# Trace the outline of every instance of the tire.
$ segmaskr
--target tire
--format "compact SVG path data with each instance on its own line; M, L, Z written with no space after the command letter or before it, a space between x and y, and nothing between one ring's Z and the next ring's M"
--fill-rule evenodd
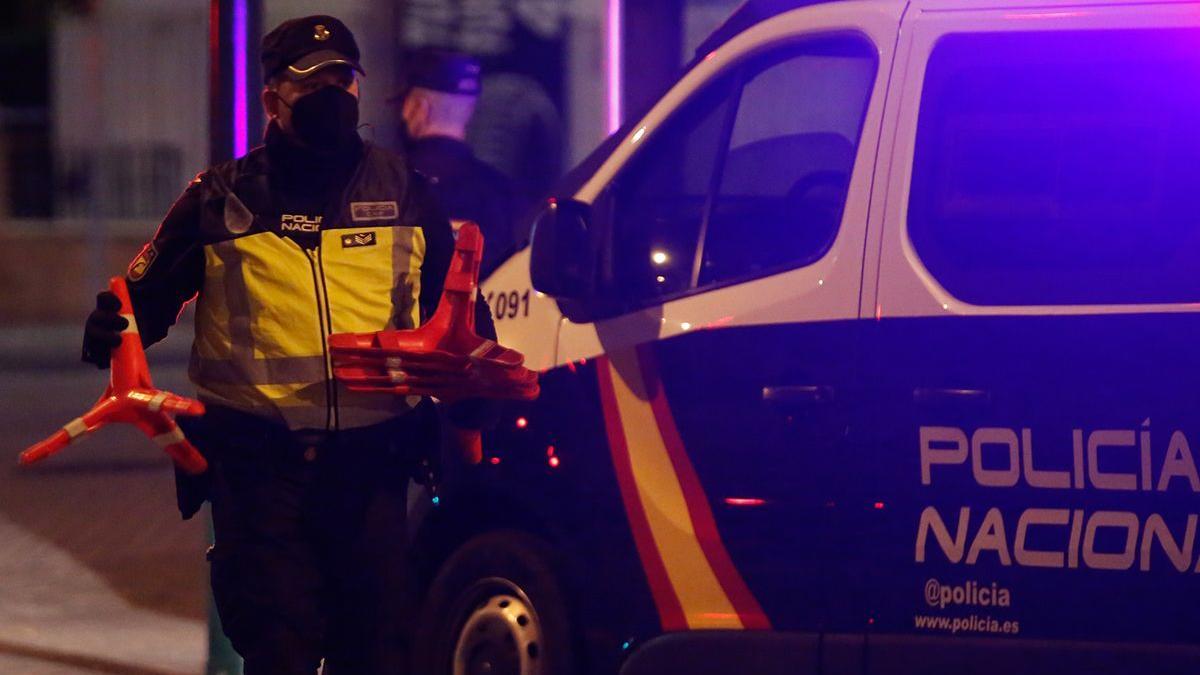
M413 674L428 675L568 675L577 672L573 665L573 640L566 600L552 563L555 557L550 546L541 539L519 531L501 530L476 536L461 546L442 566L427 594L415 634Z

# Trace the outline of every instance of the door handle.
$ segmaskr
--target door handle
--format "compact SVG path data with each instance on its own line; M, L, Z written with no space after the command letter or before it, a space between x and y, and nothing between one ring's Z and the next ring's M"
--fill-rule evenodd
M784 385L780 386L765 386L762 390L762 399L768 407L783 412L792 412L807 408L829 404L833 399L833 388L822 385Z
M991 401L991 395L989 391L981 389L965 388L936 388L918 387L913 390L913 401L920 405L943 405L947 404L968 405L988 405Z

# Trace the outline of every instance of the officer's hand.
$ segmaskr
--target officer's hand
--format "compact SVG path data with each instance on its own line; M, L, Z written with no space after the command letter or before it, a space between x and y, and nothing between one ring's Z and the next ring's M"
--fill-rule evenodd
M113 292L105 291L97 294L96 309L87 317L82 354L82 361L95 364L100 369L109 368L112 350L120 344L122 331L128 327L129 321L120 315L121 302Z

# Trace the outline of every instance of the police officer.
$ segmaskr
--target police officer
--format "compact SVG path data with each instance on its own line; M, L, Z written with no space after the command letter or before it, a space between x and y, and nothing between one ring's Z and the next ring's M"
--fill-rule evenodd
M131 264L127 276L140 338L147 345L163 338L186 302L198 296L190 374L209 413L185 430L211 462L203 494L194 483L181 482L181 510L190 518L206 495L212 504L216 543L210 553L212 584L222 625L245 662L246 675L314 673L323 657L331 673L378 674L404 672L405 561L403 555L407 479L414 463L432 442L427 400L351 393L332 378L325 337L333 332L413 328L435 308L452 254L454 235L422 180L402 157L362 141L357 133L360 54L352 33L334 16L314 16L286 21L262 39L263 103L270 120L263 147L201 173L176 202L155 235ZM125 326L116 297L102 292L85 328L84 359L105 368ZM456 425L469 427L478 407L467 401L449 412ZM476 328L482 335L495 336L487 306L479 301Z
M414 168L429 178L437 199L454 223L470 220L479 224L485 240L482 270L485 275L510 251L515 241L514 222L517 208L513 188L508 178L494 168L478 159L465 141L467 126L474 112L480 91L480 65L474 58L464 54L430 48L416 53L406 66L408 87L405 93L393 100L400 101L408 152Z

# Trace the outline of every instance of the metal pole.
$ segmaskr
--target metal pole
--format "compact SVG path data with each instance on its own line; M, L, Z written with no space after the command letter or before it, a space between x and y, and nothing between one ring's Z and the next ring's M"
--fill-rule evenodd
M262 0L210 0L209 60L209 164L217 164L245 154L251 146L257 143L264 123L257 95L259 86L258 48L262 17ZM210 592L209 611L209 651L206 675L241 675L242 663L224 634ZM212 540L212 522L209 514L209 539Z
M93 15L94 24L87 37L88 71L91 100L97 102L92 108L92 128L94 133L89 150L90 167L87 173L87 227L84 233L85 250L84 277L88 289L106 288L105 281L110 274L107 264L107 251L109 242L108 219L113 215L110 208L110 180L108 144L104 104L105 74L106 18L102 10Z

